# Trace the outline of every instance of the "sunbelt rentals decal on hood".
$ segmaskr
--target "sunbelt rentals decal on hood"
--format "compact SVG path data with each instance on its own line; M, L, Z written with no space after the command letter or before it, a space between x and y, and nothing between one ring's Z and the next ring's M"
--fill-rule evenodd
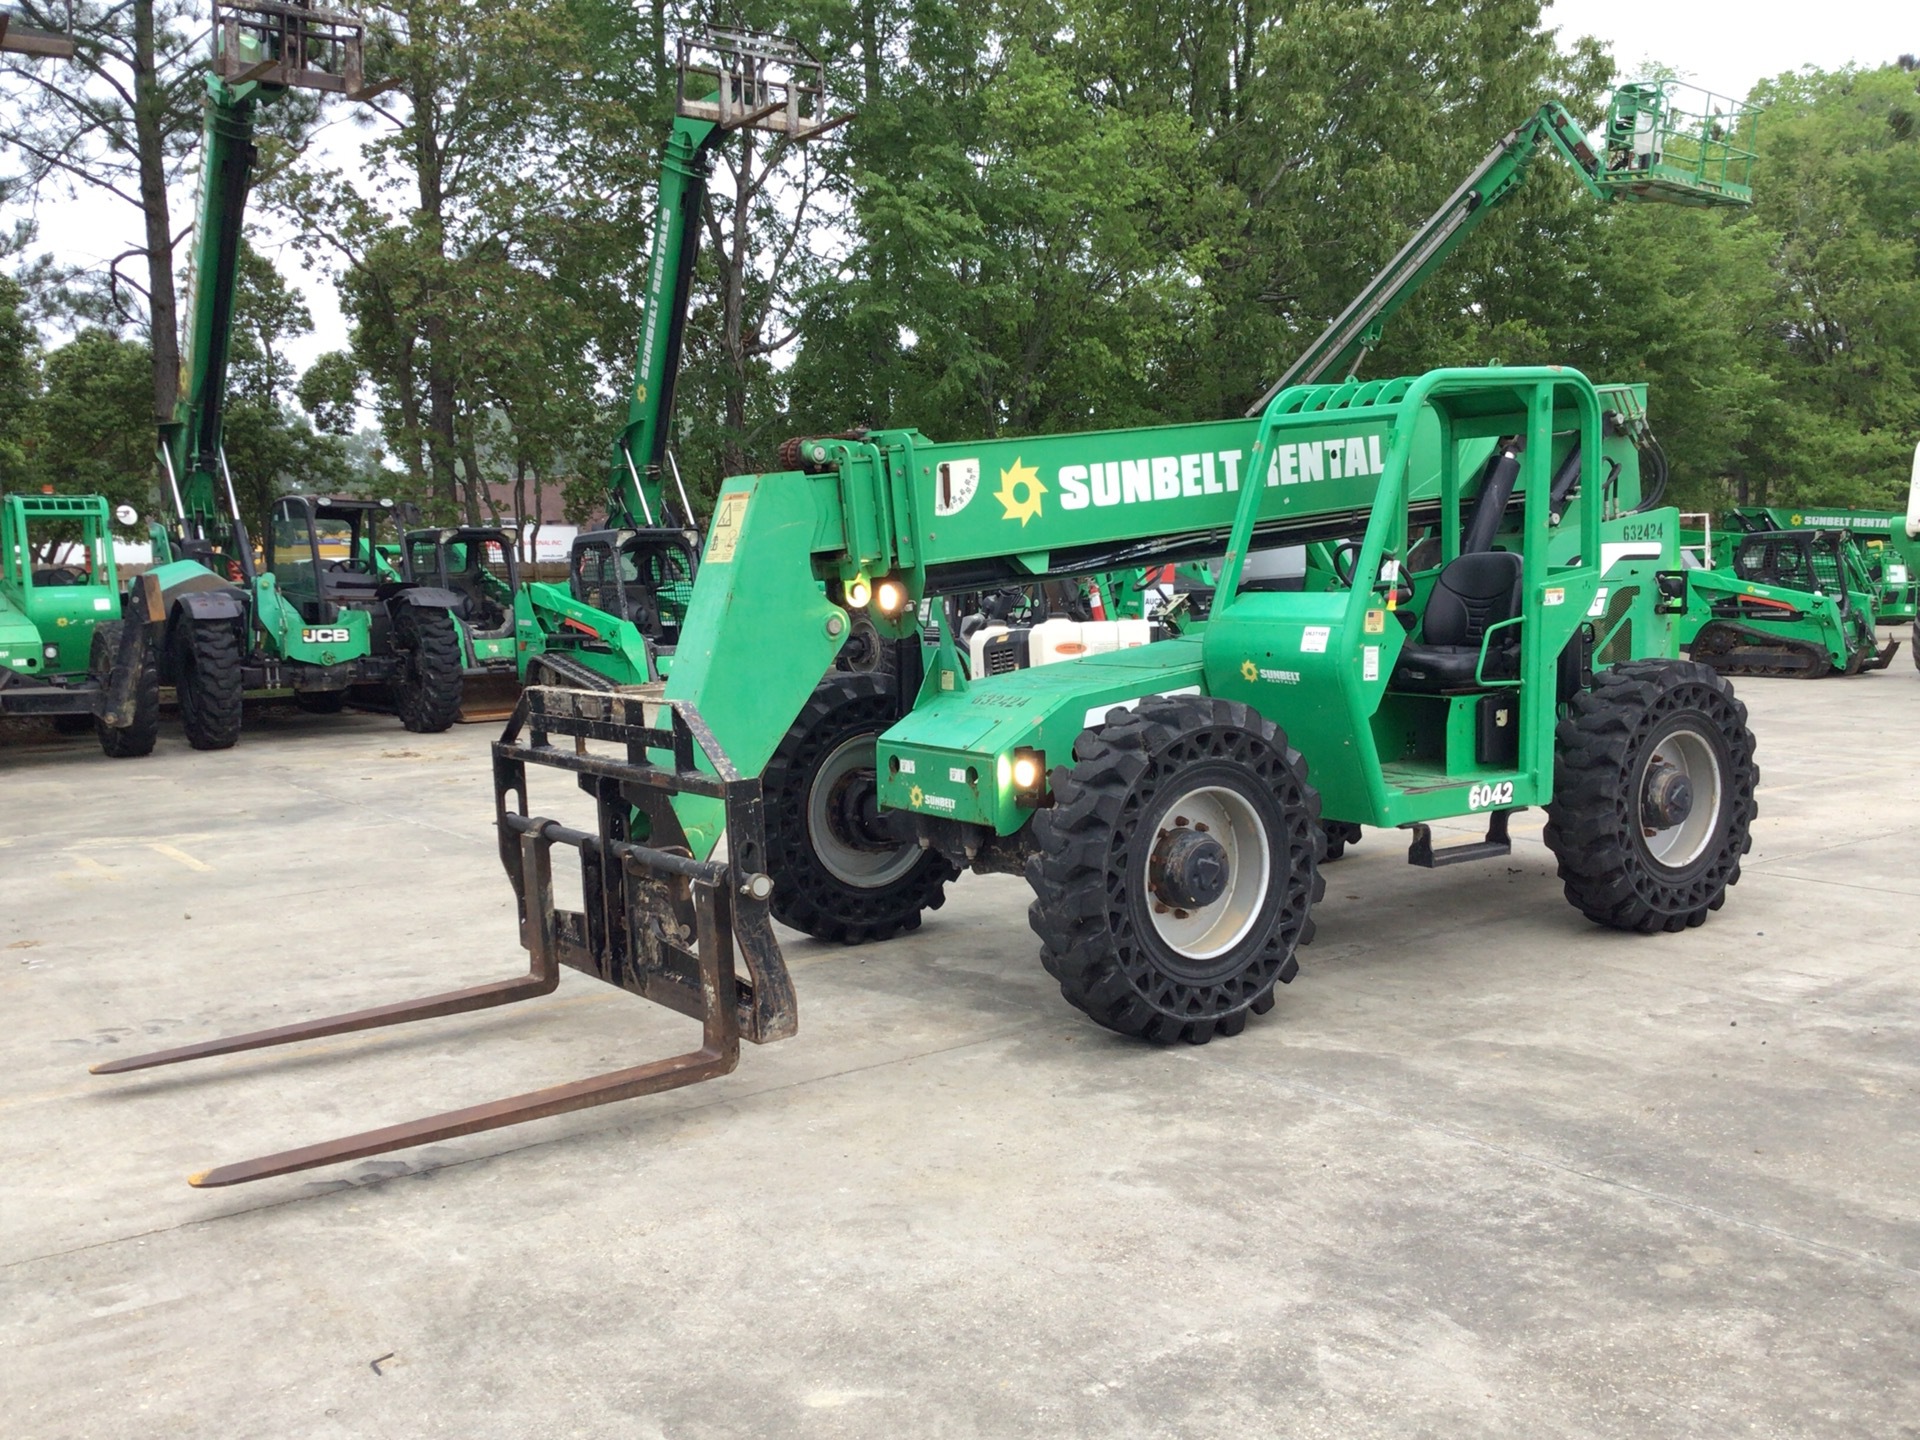
M1042 514L1049 494L1063 511L1174 501L1238 492L1247 458L1241 448L1062 465L1049 478L1019 456L998 472L999 486L990 493L1001 506L1004 519L1025 525ZM1376 433L1277 445L1265 479L1269 487L1378 476L1384 471L1383 435Z

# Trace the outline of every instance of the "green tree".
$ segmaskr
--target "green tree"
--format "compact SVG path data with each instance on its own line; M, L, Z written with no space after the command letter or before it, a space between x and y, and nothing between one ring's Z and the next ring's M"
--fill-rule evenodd
M1740 499L1773 504L1811 503L1893 507L1904 491L1914 440L1920 432L1920 225L1920 76L1898 64L1879 68L1786 76L1762 86L1764 155L1756 185L1756 219L1770 233L1770 294L1762 314L1763 362L1776 388L1758 415L1731 471Z
M113 505L130 504L141 511L147 509L151 486L153 444L151 356L146 345L89 328L65 344L47 352L41 366L42 386L30 413L29 482L36 488L47 485L59 492L101 494Z

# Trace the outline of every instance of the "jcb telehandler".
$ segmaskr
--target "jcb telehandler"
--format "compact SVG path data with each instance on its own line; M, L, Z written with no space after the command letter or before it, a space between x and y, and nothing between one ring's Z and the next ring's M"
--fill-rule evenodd
M196 749L230 748L241 733L243 695L253 690L288 690L309 709L338 710L353 683L391 684L396 708L410 729L438 730L452 724L459 690L459 640L450 610L458 597L383 574L370 537L388 508L381 503L296 495L278 501L267 520L266 567L258 566L223 447L226 374L232 339L242 227L255 156L253 137L259 107L301 88L366 100L384 88L364 82L361 23L310 3L216 4L198 197L181 365L181 394L158 445L163 491L176 519L152 530L162 614L154 641L164 681L174 687L186 736Z
M1684 931L1720 907L1748 848L1758 774L1745 709L1709 667L1677 660L1673 620L1687 604L1675 511L1642 505L1643 396L1558 367L1492 368L1285 386L1247 419L1123 431L937 443L908 428L801 442L793 471L732 477L722 486L665 696L531 687L493 752L498 836L532 966L523 978L97 1066L112 1073L487 1007L550 992L567 965L699 1019L703 1043L672 1059L207 1172L194 1184L235 1184L688 1084L732 1070L740 1044L792 1036L798 1015L772 920L839 943L880 940L917 926L962 868L1024 875L1043 962L1069 1001L1105 1027L1150 1040L1202 1043L1270 1010L1314 931L1324 825L1403 828L1412 863L1431 868L1507 854L1512 813L1541 805L1567 899L1594 922L1634 932ZM990 675L972 673L959 647L949 596L1225 555L1208 620L1160 642ZM1554 125L1516 133L1491 157L1510 172L1548 139L1604 194L1668 186L1685 202L1725 193L1717 136L1743 133L1735 114L1647 135L1631 117L1603 161L1555 106ZM887 675L824 675L862 614L885 636L915 636L925 604L945 611L931 659L910 644ZM1313 588L1249 588L1248 557L1287 545L1319 547L1331 571ZM558 771L594 797L594 820L577 828L532 810L529 780ZM579 855L583 908L556 909L551 870L556 847ZM1432 825L1471 816L1485 838L1437 848ZM1689 144L1714 171L1703 186L1671 175ZM1627 96L1681 126L1663 90Z

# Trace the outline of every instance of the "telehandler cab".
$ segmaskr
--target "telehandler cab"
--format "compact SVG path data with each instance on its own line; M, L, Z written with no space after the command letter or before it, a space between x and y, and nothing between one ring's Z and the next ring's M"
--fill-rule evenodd
M195 1185L239 1184L690 1084L731 1071L740 1046L794 1035L797 1004L771 921L846 944L915 929L963 868L1024 875L1043 962L1068 1001L1111 1030L1160 1042L1235 1035L1271 1007L1313 933L1327 826L1404 829L1412 864L1433 868L1509 854L1511 814L1540 805L1567 900L1596 923L1640 933L1685 931L1721 906L1749 847L1758 774L1745 709L1710 667L1678 660L1673 621L1687 606L1676 515L1641 492L1645 393L1556 367L1490 368L1283 386L1246 419L1118 431L937 443L909 428L797 442L792 470L731 477L720 489L665 693L529 687L493 752L498 842L532 965L524 977L100 1065L109 1074L490 1007L551 992L568 966L699 1020L700 1045L667 1060L204 1172ZM960 652L956 596L1205 560L1224 555L1208 617L1154 643L980 675ZM1731 198L1717 137L1752 133L1727 116L1683 122L1661 89L1637 88L1603 160L1558 107L1504 142L1478 176L1494 188L1435 217L1449 237L1548 142L1603 192L1709 202ZM829 673L861 618L883 637L914 642L931 611L936 644L902 643L884 674ZM1249 557L1292 545L1328 559L1310 587L1247 585ZM534 809L530 784L567 778L593 798L593 820L575 827ZM1317 346L1309 371L1357 363L1372 321ZM581 908L555 904L554 850L578 854ZM1416 263L1366 302L1378 317L1427 271ZM1468 817L1484 837L1441 849L1431 827Z

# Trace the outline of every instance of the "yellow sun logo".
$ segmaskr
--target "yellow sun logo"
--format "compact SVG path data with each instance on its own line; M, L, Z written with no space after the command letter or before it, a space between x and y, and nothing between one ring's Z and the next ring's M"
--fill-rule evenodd
M1025 466L1017 456L1011 467L1000 472L1001 488L994 495L1003 505L1005 518L1009 520L1018 519L1024 528L1028 521L1041 513L1042 505L1041 497L1047 491L1035 467Z
M1244 661L1240 669L1243 679L1250 683L1258 680L1259 676L1258 667L1254 661L1250 659Z
M917 809L922 808L925 797L921 786L915 785L910 789L909 800L912 808Z

